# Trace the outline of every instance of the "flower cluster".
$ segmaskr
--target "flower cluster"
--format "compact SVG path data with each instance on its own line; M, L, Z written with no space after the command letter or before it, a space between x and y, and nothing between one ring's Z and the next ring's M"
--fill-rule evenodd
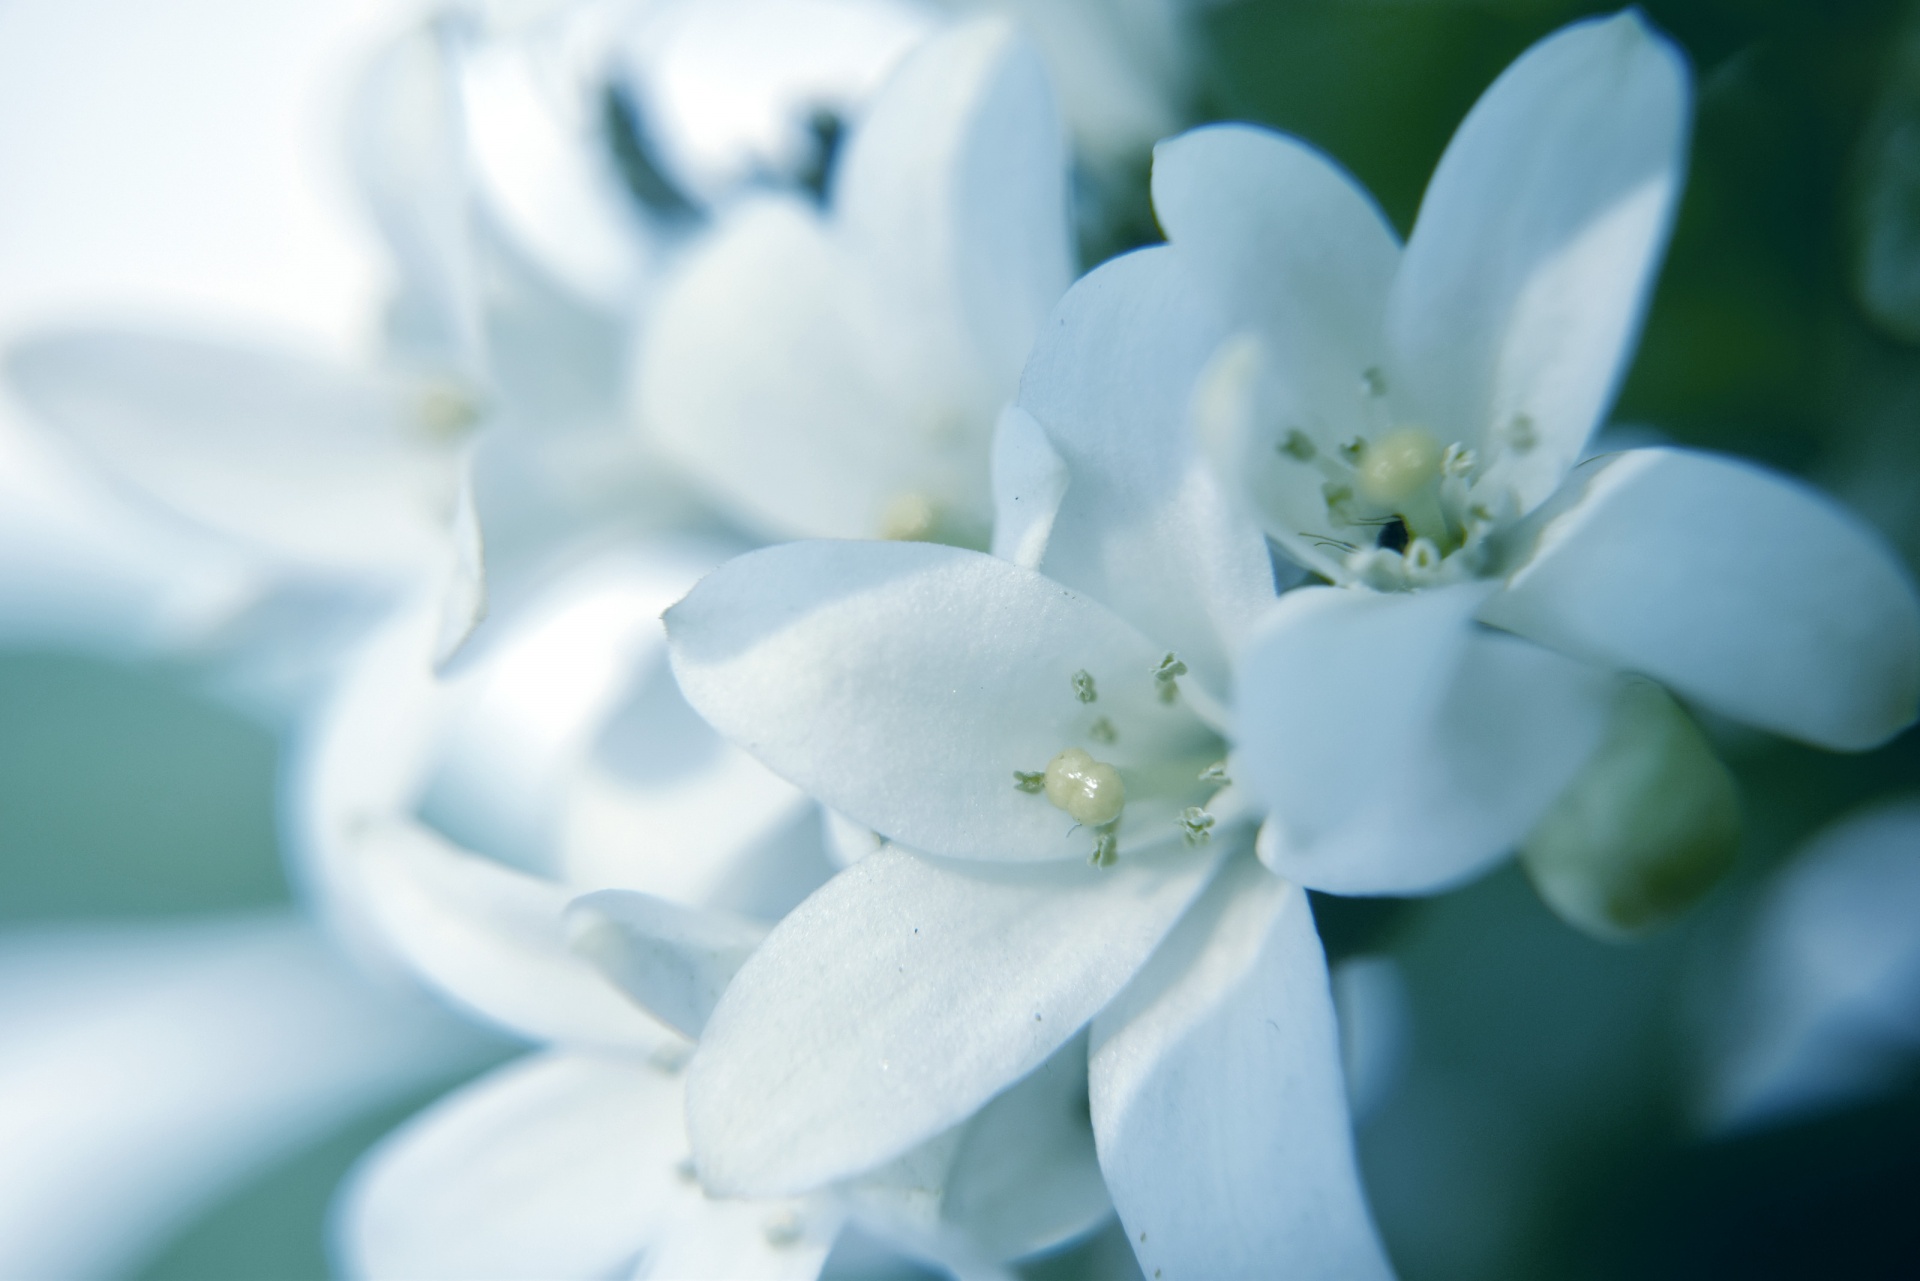
M1245 124L1193 128L1186 14L1172 4L841 0L580 1L537 11L450 10L394 41L360 75L351 114L355 174L396 265L379 344L359 364L157 331L67 328L13 345L7 386L40 424L125 485L247 552L254 578L199 642L277 660L301 729L284 805L302 876L336 935L367 964L408 975L533 1048L410 1122L359 1167L337 1213L342 1266L368 1276L809 1277L859 1249L985 1278L1117 1222L1146 1278L1391 1276L1355 1155L1342 1027L1309 895L1436 895L1518 852L1547 904L1589 933L1630 936L1679 914L1721 878L1739 828L1730 782L1696 716L1848 751L1884 743L1920 710L1920 596L1897 556L1836 501L1742 459L1609 438L1606 428L1684 185L1691 88L1680 53L1635 12L1573 24L1528 49L1475 104L1444 152L1406 240L1337 163L1297 138ZM1076 243L1113 213L1132 152L1153 141L1150 197L1164 240L1076 273ZM353 603L351 628L311 629L313 596Z

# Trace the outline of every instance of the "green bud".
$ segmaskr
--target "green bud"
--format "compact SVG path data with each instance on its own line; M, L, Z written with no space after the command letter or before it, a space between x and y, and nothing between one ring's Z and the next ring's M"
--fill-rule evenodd
M1732 866L1741 832L1737 785L1690 717L1663 688L1646 680L1633 680L1619 694L1605 739L1588 763L1523 843L1519 857L1540 896L1562 919L1599 938L1624 941L1668 923L1704 896Z

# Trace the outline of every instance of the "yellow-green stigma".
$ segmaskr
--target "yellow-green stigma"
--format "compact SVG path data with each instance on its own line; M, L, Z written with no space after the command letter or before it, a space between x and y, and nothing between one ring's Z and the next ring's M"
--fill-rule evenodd
M1420 427L1403 427L1368 445L1357 464L1355 476L1360 495L1379 507L1396 510L1440 478L1443 449L1433 435Z
M1044 770L1043 785L1048 801L1071 816L1078 823L1092 827L1103 827L1118 819L1125 805L1125 788L1118 772L1112 765L1098 761L1083 749L1070 747L1057 754Z

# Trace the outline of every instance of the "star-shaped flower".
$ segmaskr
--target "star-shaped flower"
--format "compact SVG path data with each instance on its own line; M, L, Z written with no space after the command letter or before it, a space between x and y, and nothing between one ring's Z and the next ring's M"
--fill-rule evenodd
M1155 205L1178 258L1237 336L1222 345L1195 395L1194 423L1220 466L1286 554L1333 584L1289 592L1243 651L1234 699L1241 773L1276 812L1261 845L1270 867L1315 888L1354 893L1428 892L1470 876L1522 839L1593 753L1616 703L1618 671L1641 673L1722 716L1836 749L1869 748L1911 722L1920 693L1920 601L1899 561L1858 520L1827 499L1742 461L1677 449L1642 449L1580 461L1624 370L1681 184L1689 88L1678 52L1631 12L1574 25L1536 45L1507 70L1470 113L1442 158L1405 248L1366 194L1319 152L1282 135L1239 125L1201 129L1159 147L1154 172Z

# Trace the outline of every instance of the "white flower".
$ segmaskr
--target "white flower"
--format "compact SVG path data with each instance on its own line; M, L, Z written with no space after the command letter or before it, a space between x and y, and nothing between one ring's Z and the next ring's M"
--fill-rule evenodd
M1687 110L1687 80L1677 52L1632 12L1572 26L1532 48L1482 97L1442 157L1405 250L1364 192L1321 155L1284 136L1235 125L1199 130L1159 148L1154 201L1175 253L1239 336L1224 345L1195 396L1195 426L1285 552L1336 585L1289 592L1243 652L1235 698L1242 773L1275 810L1261 852L1275 870L1313 887L1352 893L1426 892L1464 879L1513 847L1588 759L1605 728L1621 671L1636 671L1729 718L1833 748L1868 748L1911 722L1920 693L1920 603L1896 558L1854 517L1801 486L1733 460L1675 449L1638 449L1576 466L1623 370L1680 184Z
M1186 294L1167 250L1150 250L1102 267L1070 291L1036 347L1021 408L1006 415L996 447L997 541L1011 560L923 544L801 542L754 552L715 571L666 616L675 670L688 700L731 740L889 843L843 872L777 925L719 1002L688 1073L688 1127L702 1175L716 1189L765 1194L801 1192L892 1157L972 1112L1090 1027L1089 1090L1102 1171L1143 1270L1168 1277L1254 1274L1276 1268L1320 1277L1386 1274L1354 1167L1326 969L1303 893L1258 866L1215 710L1232 646L1273 597L1272 569L1259 531L1232 517L1206 467L1165 427L1218 336ZM1086 376L1110 364L1127 375L1103 384Z
M721 741L682 705L665 670L657 615L701 562L658 546L606 554L563 575L494 625L447 679L434 680L425 661L430 610L396 618L360 654L301 756L293 814L304 868L339 930L373 960L398 963L462 1007L545 1048L441 1103L384 1143L344 1194L340 1248L356 1274L592 1277L642 1262L644 1276L812 1276L847 1223L918 1257L971 1273L1085 1232L1110 1213L1084 1118L1084 1045L1024 1092L962 1122L901 1162L807 1197L720 1201L706 1196L687 1162L679 1066L718 994L773 919L830 873L814 808L791 787Z
M735 206L668 284L646 329L635 377L638 416L646 430L735 516L768 535L901 536L984 542L989 516L987 454L994 416L1011 397L1032 337L1070 279L1064 141L1039 57L1003 23L980 20L935 37L906 59L852 133L836 170L827 214L797 196L770 195Z

